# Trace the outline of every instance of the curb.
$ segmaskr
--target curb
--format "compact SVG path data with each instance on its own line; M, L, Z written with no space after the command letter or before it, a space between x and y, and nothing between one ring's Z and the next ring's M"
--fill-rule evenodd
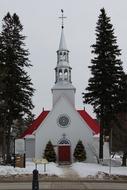
M100 183L106 182L109 183L107 182L114 183L127 183L127 180L126 179L122 179L118 178L113 179L111 175L111 177L112 178L108 177L104 179L101 179L97 178L99 179L89 178L91 179L85 178L70 178L72 177L68 178L64 177L50 176L39 175L39 182L86 182L97 183L95 182ZM4 176L0 176L0 183L13 182L11 183L16 182L32 182L32 176L33 178L32 174L28 174L24 175L20 175L16 176L18 175Z

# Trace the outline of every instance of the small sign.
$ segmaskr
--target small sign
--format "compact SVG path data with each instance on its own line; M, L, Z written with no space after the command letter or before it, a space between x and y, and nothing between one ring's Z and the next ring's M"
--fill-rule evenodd
M36 164L48 164L48 161L45 159L33 159L33 162Z
M37 164L43 164L44 166L44 172L46 172L46 164L48 164L48 161L45 159L33 159L34 164L35 162L35 167L37 170Z

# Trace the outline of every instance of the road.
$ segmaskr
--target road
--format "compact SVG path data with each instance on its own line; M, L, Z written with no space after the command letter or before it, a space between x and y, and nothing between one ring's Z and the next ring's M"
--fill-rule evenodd
M105 182L82 182L84 181L78 182L71 181L67 182L63 181L61 182L40 182L39 186L39 190L127 190L127 183L123 183ZM32 187L31 183L25 182L27 183L22 183L17 182L19 183L0 183L0 190L31 190L32 188Z

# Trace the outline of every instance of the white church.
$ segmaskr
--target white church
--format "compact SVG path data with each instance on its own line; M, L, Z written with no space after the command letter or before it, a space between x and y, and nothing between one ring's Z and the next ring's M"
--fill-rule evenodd
M73 86L71 78L71 71L72 69L69 62L69 50L68 50L65 42L64 29L63 22L62 22L60 43L59 44L59 48L57 51L57 62L55 70L55 85L51 88L52 96L52 109L48 111L43 110L41 114L34 121L22 135L21 137L25 140L25 145L26 159L30 159L34 158L39 159L43 158L45 147L49 140L51 141L54 147L57 157L57 163L64 162L70 162L70 163L74 161L73 153L76 146L80 139L84 145L86 152L86 162L97 162L97 157L99 153L99 138L97 137L99 133L99 126L97 122L84 110L77 110L75 106L75 98L76 88Z

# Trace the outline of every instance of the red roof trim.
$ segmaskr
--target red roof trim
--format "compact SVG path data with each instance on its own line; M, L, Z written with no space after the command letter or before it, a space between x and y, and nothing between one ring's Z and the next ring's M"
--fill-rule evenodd
M48 111L44 111L37 117L38 118L34 120L32 124L28 127L21 136L21 138L23 138L27 135L32 135L33 133L40 125L44 120L48 114L50 112ZM77 111L83 119L85 121L95 134L98 134L100 132L100 128L98 123L84 110L77 110Z
M27 135L32 135L35 130L39 127L42 122L46 117L48 115L49 111L43 111L33 122L29 127L28 125L28 130L27 128L21 136L21 138L23 138Z
M88 125L95 133L96 134L98 134L100 132L100 128L98 123L84 110L77 110L80 115L83 119Z

